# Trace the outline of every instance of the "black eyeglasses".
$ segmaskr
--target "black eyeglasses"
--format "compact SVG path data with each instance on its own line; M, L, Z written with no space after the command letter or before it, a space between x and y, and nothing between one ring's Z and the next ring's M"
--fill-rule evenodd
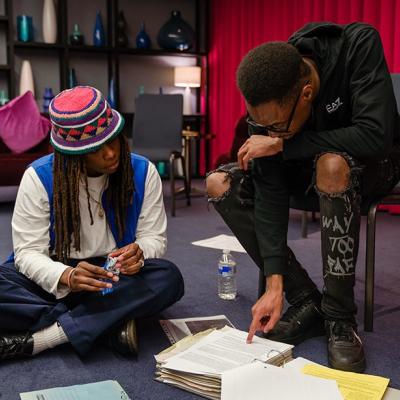
M295 102L289 115L289 117L286 123L286 127L282 128L276 127L276 124L270 125L263 125L259 124L252 119L249 114L247 114L246 121L248 125L249 131L249 135L259 134L260 135L269 135L269 131L270 132L281 134L291 133L290 129L289 129L292 122L302 91L305 86L311 82L307 81L302 87L299 93L296 98ZM278 123L283 125L286 122L281 122L283 123Z

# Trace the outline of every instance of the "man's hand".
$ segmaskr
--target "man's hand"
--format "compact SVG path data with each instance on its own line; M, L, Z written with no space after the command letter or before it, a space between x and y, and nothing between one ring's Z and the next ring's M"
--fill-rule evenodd
M253 318L249 329L249 333L247 339L247 343L251 343L254 335L258 331L262 331L266 333L274 327L280 318L283 306L283 280L281 275L273 275L267 278L267 291L255 304L252 308L252 316Z
M117 262L116 267L120 269L120 273L128 275L133 275L139 272L142 267L143 267L144 263L143 251L140 249L139 245L135 243L132 243L109 254L110 257L117 257Z
M238 152L238 162L241 169L248 170L248 162L254 158L256 158L275 155L283 150L283 140L280 138L274 138L269 136L259 135L252 135L241 147Z
M102 267L93 265L85 261L81 261L75 268L67 268L60 277L60 283L61 283L69 287L73 292L84 291L96 292L100 291L104 288L111 288L112 284L109 282L104 282L99 279L112 279L115 283L119 280L118 276L114 276L113 273L105 271Z

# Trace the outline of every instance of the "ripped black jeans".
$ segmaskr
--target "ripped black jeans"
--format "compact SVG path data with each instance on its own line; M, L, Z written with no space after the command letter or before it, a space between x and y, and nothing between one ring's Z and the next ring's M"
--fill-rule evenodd
M289 162L285 164L288 190L290 194L291 206L298 209L320 211L322 261L324 285L322 296L291 250L287 247L287 272L284 276L284 289L286 298L289 304L298 304L309 298L321 301L321 308L326 320L346 320L355 324L355 315L357 310L354 299L355 269L358 251L361 208L361 204L365 200L383 195L390 191L400 179L400 150L396 150L388 158L363 165L346 154L340 154L347 162L350 168L350 185L343 193L328 194L318 191L315 186L315 164L312 160ZM230 183L230 188L219 198L208 198L259 268L263 269L264 265L255 230L255 218L254 207L255 191L252 173L240 170L236 164L227 164L211 172L226 172L226 178ZM291 205L294 199L295 205Z

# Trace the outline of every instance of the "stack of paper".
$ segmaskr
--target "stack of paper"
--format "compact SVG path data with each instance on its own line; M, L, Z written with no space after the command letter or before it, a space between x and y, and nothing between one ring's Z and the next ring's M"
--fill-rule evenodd
M247 333L233 328L226 327L220 330L214 330L207 334L190 336L178 342L173 346L157 356L156 380L184 389L210 399L221 399L221 377L223 372L251 363L257 360L261 362L279 366L292 358L292 345L272 341L254 336L252 344L246 344Z

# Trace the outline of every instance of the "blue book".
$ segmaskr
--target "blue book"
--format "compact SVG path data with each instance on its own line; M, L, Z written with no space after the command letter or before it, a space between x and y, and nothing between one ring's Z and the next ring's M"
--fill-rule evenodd
M130 400L129 397L117 381L111 380L106 381L96 382L92 383L65 387L60 387L22 393L20 395L21 400L101 400Z

